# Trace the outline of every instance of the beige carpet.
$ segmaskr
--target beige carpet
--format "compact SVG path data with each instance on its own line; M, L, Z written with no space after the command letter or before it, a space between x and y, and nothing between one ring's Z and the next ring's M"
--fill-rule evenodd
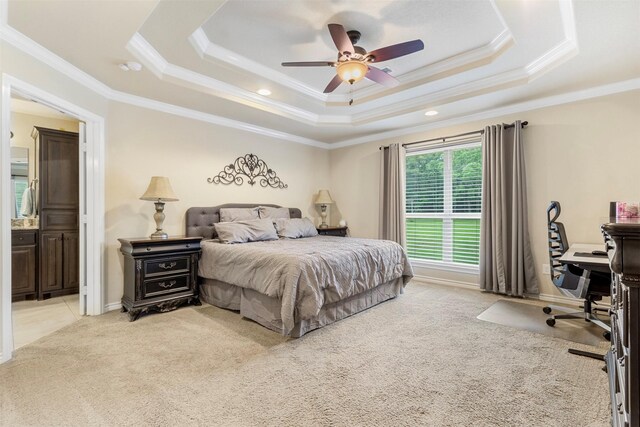
M37 425L279 425L508 426L608 426L608 389L601 362L567 354L567 341L477 320L477 316L499 298L474 291L411 283L405 295L296 340L287 340L229 311L205 306L152 315L129 324L124 314L114 312L95 318L86 318L17 351L13 361L0 366L0 426Z

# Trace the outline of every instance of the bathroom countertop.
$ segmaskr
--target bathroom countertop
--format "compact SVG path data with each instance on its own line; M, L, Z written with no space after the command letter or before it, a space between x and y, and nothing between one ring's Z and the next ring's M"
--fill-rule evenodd
M12 226L11 229L12 231L31 230L37 230L40 228L36 225L31 225L27 226Z

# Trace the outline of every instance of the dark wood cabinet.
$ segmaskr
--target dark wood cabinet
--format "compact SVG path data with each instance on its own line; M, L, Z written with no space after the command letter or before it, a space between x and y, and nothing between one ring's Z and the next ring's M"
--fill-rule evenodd
M336 226L338 227L330 227L332 226L325 228L317 228L318 234L321 235L337 236L342 237L346 237L348 234L348 227L342 227Z
M39 145L39 209L41 234L40 239L40 285L38 291L39 299L77 293L79 289L79 219L80 215L79 198L79 140L78 133L35 127Z
M200 305L197 283L197 275L199 258L201 253L201 237L171 237L167 239L134 238L124 239L118 239L121 244L120 250L124 256L124 285L122 303L123 311L128 311L129 321L134 321L142 314L151 311L158 311L163 312L173 310L184 304L192 303Z
M66 232L49 232L41 232L40 253L40 281L39 298L45 298L76 293L79 291L79 260L78 233L74 231Z
M12 261L11 265L12 271L12 300L16 301L31 298L35 298L37 294L38 250L38 230L14 230L12 233Z
M602 226L607 245L611 268L613 275L611 294L611 347L606 357L611 401L612 423L613 427L640 427L640 221L625 219L619 222L613 221Z

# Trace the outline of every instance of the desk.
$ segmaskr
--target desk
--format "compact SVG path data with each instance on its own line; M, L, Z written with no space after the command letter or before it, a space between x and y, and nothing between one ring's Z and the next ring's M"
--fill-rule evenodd
M602 244L595 244L575 243L570 245L570 248L557 260L563 264L572 264L584 269L608 273L611 271L609 265L609 258L606 256L581 256L575 254L591 254L592 251L603 251L606 247Z

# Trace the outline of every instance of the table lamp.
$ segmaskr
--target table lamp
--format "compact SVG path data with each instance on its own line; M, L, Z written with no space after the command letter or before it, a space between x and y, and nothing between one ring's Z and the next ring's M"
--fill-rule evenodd
M326 212L328 203L329 205L335 202L332 200L328 190L319 190L318 195L314 203L321 206L321 214L322 222L318 228L328 228L328 224L326 222L326 218L327 214Z
M145 193L140 198L141 200L152 201L155 203L156 211L154 215L154 219L156 223L156 231L149 237L152 239L168 239L168 234L163 231L162 228L165 217L164 210L164 206L165 202L180 200L176 196L167 177L153 176Z

